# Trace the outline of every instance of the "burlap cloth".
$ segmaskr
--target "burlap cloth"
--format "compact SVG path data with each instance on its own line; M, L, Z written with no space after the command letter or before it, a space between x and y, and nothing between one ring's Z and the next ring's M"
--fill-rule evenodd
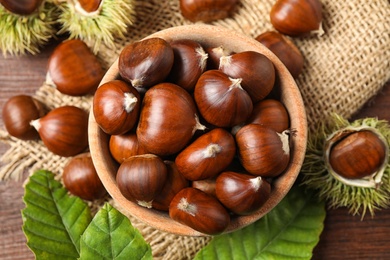
M292 39L301 51L305 59L304 71L297 80L307 109L308 123L310 128L320 120L334 112L348 118L373 96L377 93L390 77L390 5L388 0L377 0L373 1L359 0L341 1L323 0L323 28L325 32L322 36L314 35L308 37ZM161 29L190 23L182 18L178 6L178 0L165 1L157 0L137 0L135 4L137 19L134 25L129 30L127 40L116 42L116 49L100 48L99 56L107 67L113 62L126 43L138 40ZM48 169L60 175L63 167L69 159L54 155L47 150L41 142L24 142L9 136L4 130L0 130L0 140L10 145L10 149L2 158L3 167L0 172L0 179L20 178L22 172L28 168L31 172L40 168ZM133 225L137 227L151 245L155 259L192 259L196 252L209 242L210 238L188 237L181 237L159 231L145 225L130 216ZM243 33L251 37L255 37L262 32L273 29L268 16L275 0L241 0L239 7L233 17L213 23ZM89 110L92 97L75 98L63 95L44 83L34 96L52 108L68 104L76 105Z

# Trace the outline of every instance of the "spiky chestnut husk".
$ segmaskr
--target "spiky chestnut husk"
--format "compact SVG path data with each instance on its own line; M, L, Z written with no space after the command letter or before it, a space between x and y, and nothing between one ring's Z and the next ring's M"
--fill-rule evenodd
M303 184L313 189L317 190L320 198L328 202L330 208L346 207L352 215L359 215L363 218L368 211L374 217L375 210L386 208L390 205L390 166L387 161L388 157L388 150L383 167L376 173L368 178L355 180L346 180L334 173L331 168L326 157L327 156L326 147L332 137L341 131L364 130L374 131L387 145L390 141L390 127L387 121L374 118L368 118L360 119L350 122L337 114L333 114L327 122L323 122L317 126L315 130L309 135L306 155L301 172L303 176Z
M9 12L0 4L0 50L5 57L8 54L13 55L36 54L40 52L40 48L44 45L55 35L57 30L55 27L57 14L57 7L49 1L44 1L36 11L29 15L20 15Z
M128 26L132 24L135 17L134 4L134 0L124 0L120 1L114 0L102 0L98 9L92 12L88 12L82 9L77 0L53 0L58 3L58 5L61 12L58 18L58 22L61 24L62 28L58 33L69 33L69 39L80 39L90 44L93 50L96 54L102 44L112 48L117 39L125 39Z

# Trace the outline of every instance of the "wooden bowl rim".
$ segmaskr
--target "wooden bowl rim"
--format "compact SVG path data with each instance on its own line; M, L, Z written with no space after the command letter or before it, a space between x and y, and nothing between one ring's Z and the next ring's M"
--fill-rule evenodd
M251 215L232 218L231 222L225 233L231 232L251 224L265 215L281 201L289 191L294 183L300 171L305 156L307 139L307 124L305 108L300 92L293 78L281 61L269 50L259 42L243 34L218 26L202 24L196 24L173 27L157 32L147 37L160 37L166 40L191 39L199 42L205 47L217 47L215 43L221 43L228 49L238 52L251 50L259 52L266 56L273 62L280 79L281 89L281 101L285 104L291 119L291 128L297 131L291 139L292 149L290 162L286 171L273 182L273 187L270 198L263 207ZM89 131L88 129L90 152L96 169L99 176L108 192L119 207L118 208L124 215L131 215L146 224L160 230L178 235L195 236L208 236L171 219L168 214L157 210L143 208L127 200L120 192L116 184L115 177L117 165L110 155L108 147L109 136L102 131L96 122L91 108L89 119ZM108 70L99 85L119 77L117 59Z

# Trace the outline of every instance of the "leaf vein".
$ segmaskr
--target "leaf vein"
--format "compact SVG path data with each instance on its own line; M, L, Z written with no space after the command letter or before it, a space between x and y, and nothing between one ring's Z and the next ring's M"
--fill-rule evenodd
M47 240L49 237L49 240L63 244L67 244L74 245L71 243L67 240L58 239L58 236L50 236L50 237L42 235L41 233L36 232L36 231L29 228L26 228L25 231L27 231L31 234L32 234L36 237L41 238ZM47 247L44 248L47 249Z
M42 220L41 219L27 213L24 214L29 217L31 221L33 221L35 223L43 224L52 228L54 228L58 230L67 230L64 228L62 228L51 223L46 222Z
M283 227L279 229L279 232L271 239L268 242L263 248L264 251L265 249L266 251L267 247L271 246L272 242L281 236L284 232L297 218L305 207L309 202L307 199L295 213L293 217L283 225ZM269 215L265 216L268 217L269 217Z
M48 212L52 214L57 215L56 213L57 213L56 211L52 211L48 210L51 208L49 207L43 207L39 204L34 201L35 200L31 200L27 198L26 197L25 202L27 202L32 205L40 209L41 210Z

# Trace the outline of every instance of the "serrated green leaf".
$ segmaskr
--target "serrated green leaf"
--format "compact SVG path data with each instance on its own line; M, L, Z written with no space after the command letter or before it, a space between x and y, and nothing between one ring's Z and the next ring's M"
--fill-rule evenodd
M241 260L245 259L256 260L264 259L268 260L273 259L310 259L314 248L318 242L321 233L323 229L323 223L326 214L324 202L319 202L312 192L305 191L303 187L294 186L287 195L272 211L256 222L240 230L227 234L217 236L213 238L211 242L196 255L195 260L210 259L221 259Z
M80 259L130 259L134 260L143 259L152 259L151 247L145 241L137 229L132 226L130 220L109 204L107 202L98 212L86 230L82 237L81 244L81 250Z
M54 179L54 174L48 171L40 170L34 173L30 178L25 188L25 193L23 199L27 206L22 210L23 224L23 230L27 240L27 244L34 253L37 260L42 259L77 259L79 256L80 240L81 236L91 221L92 217L88 205L78 197L69 196L66 189L62 185L62 184Z

